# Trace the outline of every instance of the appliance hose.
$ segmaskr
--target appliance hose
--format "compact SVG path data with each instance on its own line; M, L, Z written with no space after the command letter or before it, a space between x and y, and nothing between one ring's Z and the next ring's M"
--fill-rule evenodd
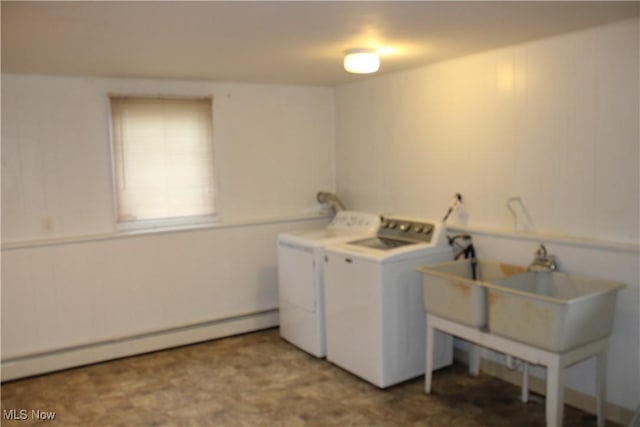
M345 207L335 194L329 192L319 191L317 194L317 201L320 203L324 203L330 206L334 212L339 212L337 211L345 210Z

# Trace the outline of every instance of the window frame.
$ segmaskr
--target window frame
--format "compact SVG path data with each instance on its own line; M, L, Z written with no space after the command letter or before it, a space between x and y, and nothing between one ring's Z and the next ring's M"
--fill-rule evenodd
M218 210L218 184L217 169L215 165L214 120L215 115L213 94L203 95L179 95L124 93L107 93L108 129L110 151L112 211L112 218L117 231L148 231L181 228L196 228L214 224L219 217ZM112 98L142 98L160 100L166 99L173 100L208 100L211 104L211 138L210 142L211 155L209 160L211 164L213 179L213 185L211 189L213 193L213 213L206 215L192 215L147 219L120 220L118 196L117 167L117 160L114 134L112 108L111 102Z

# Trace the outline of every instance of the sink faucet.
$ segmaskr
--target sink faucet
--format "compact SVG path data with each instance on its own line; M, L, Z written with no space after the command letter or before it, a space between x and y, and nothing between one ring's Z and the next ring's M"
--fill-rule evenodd
M528 271L535 271L542 272L556 270L557 268L555 255L548 255L546 247L541 243L535 254L534 261L528 266Z

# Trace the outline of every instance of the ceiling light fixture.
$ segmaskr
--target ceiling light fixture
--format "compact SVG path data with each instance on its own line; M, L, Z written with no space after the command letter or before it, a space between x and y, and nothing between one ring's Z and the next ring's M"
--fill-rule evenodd
M344 65L345 70L351 73L362 74L374 73L379 69L380 63L380 59L375 49L350 49L345 52Z

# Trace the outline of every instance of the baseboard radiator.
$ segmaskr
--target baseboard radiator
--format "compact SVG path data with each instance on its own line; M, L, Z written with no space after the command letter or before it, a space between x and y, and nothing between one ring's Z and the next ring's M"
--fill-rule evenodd
M1 381L8 381L124 357L156 351L259 330L274 327L279 324L278 310L274 309L192 325L140 335L68 348L1 361Z

